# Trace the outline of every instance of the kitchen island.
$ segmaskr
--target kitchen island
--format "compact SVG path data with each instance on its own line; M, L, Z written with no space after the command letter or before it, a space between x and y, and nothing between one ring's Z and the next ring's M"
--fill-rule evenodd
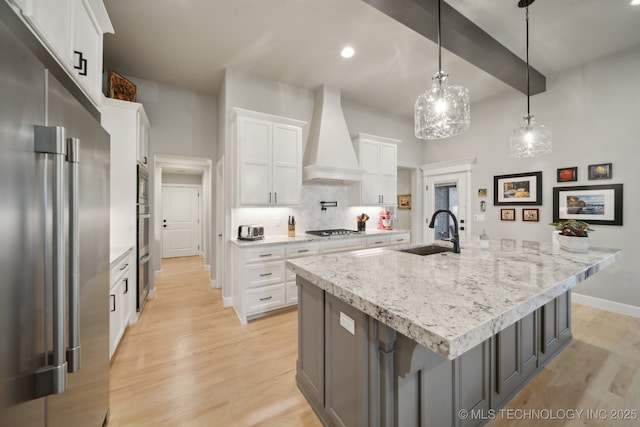
M460 255L448 252L425 256L402 252L403 248L366 250L309 257L288 261L286 266L296 272L299 295L299 345L297 379L299 387L321 420L328 425L365 426L410 426L414 425L461 426L482 424L491 410L500 407L571 340L570 290L577 284L614 262L621 254L620 250L595 248L584 254L566 252L548 243L506 240L490 240L488 248L481 248L478 242L463 243ZM462 418L459 411L472 415Z

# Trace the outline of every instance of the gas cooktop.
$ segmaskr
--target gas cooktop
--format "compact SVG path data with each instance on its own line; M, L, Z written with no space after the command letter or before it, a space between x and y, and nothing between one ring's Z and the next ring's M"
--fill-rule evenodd
M308 234L325 237L358 234L358 232L356 231L345 229L330 229L326 230L316 230L306 231L306 234Z

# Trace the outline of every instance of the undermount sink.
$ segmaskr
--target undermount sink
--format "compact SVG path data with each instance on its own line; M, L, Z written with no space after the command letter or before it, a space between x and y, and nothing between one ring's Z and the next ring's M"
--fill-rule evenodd
M432 244L430 245L420 246L401 250L399 251L418 255L423 256L436 254L444 252L453 252L453 247L449 247Z

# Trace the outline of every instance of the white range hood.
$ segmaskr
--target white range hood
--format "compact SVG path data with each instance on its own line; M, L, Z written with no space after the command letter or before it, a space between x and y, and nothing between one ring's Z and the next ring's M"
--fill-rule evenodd
M364 170L360 168L342 110L339 90L325 86L322 86L315 91L315 105L303 161L303 181L361 181Z

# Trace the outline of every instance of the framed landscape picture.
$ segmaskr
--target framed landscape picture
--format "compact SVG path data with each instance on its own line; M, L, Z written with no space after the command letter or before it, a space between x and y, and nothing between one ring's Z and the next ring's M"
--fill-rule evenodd
M536 172L494 176L494 205L542 205L542 171Z
M573 187L555 187L553 190L553 222L557 222L569 219L581 220L590 224L613 225L623 225L623 184L613 184L611 185L577 186Z

